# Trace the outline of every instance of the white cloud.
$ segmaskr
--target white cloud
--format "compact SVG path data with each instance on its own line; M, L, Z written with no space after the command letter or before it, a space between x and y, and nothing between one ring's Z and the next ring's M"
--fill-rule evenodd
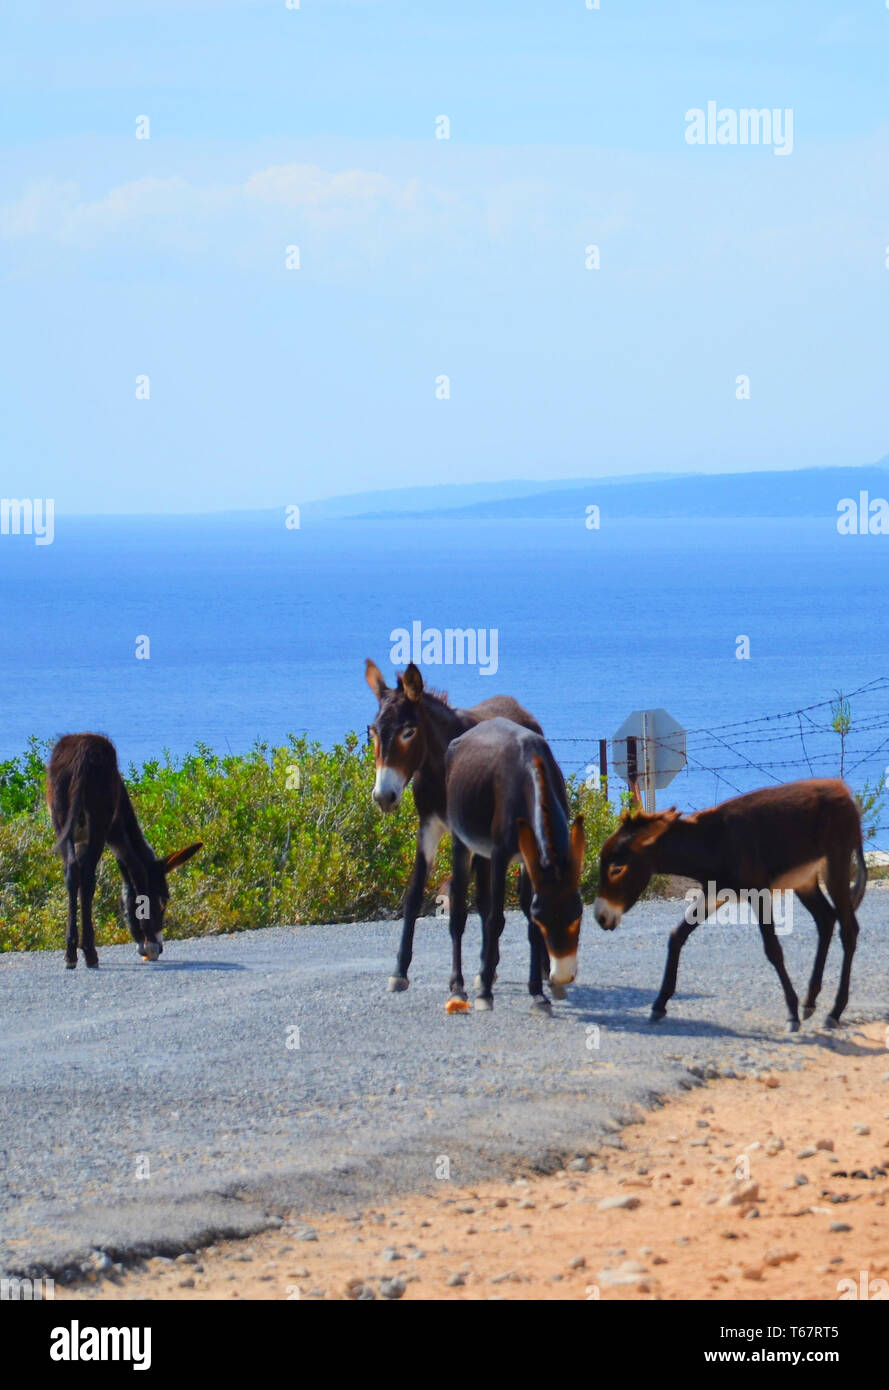
M0 208L0 235L10 239L45 236L49 228L60 225L61 220L76 206L79 194L76 183L61 183L50 180L43 180L30 184L18 201Z
M437 207L453 207L454 197L436 192L413 177L399 182L377 172L357 169L332 173L310 164L273 165L236 184L199 187L180 177L161 178L147 177L118 185L96 199L85 198L75 183L42 181L29 185L19 199L0 208L0 235L8 239L28 238L91 246L128 228L153 233L161 225L168 239L177 231L186 242L209 220L226 213L239 213L256 219L275 209L298 214L297 228L363 225L375 217L399 220L406 226L433 213Z
M401 196L398 186L384 175L367 171L354 170L336 174L327 174L317 166L302 164L273 166L248 178L243 190L246 198L293 207L359 206L369 204L398 205Z

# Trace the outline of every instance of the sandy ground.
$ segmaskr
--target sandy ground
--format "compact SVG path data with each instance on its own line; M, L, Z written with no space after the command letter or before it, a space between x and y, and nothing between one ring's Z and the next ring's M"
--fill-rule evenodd
M55 1291L57 1298L170 1299L404 1298L409 1299L766 1299L835 1300L853 1284L858 1296L889 1295L889 1028L875 1023L815 1050L803 1070L762 1073L752 1079L711 1081L640 1117L595 1154L552 1176L457 1188L442 1179L432 1194L405 1196L398 1205L340 1214L295 1215L274 1231L170 1259L154 1258L141 1267Z

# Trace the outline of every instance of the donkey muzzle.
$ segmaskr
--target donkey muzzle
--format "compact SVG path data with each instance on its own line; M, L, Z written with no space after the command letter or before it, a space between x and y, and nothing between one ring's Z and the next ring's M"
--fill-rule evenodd
M622 916L621 909L610 903L605 898L597 897L594 904L593 911L595 919L604 930L614 930L620 923Z
M577 955L575 953L559 957L550 955L550 983L557 985L566 985L571 983L575 980L577 972Z
M400 802L404 787L404 780L394 769L387 767L382 767L378 769L372 795L373 800L380 810L387 812L396 809Z

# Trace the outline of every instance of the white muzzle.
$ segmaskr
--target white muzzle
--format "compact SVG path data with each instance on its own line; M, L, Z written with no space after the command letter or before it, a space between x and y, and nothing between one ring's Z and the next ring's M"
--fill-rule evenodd
M576 979L577 969L577 954L560 957L550 956L550 981L564 986L571 983Z
M602 897L597 897L593 908L594 916L598 924L604 929L612 930L618 926L622 919L622 910Z
M403 777L394 768L383 766L377 769L372 798L382 811L392 811L398 807L404 790L405 783Z

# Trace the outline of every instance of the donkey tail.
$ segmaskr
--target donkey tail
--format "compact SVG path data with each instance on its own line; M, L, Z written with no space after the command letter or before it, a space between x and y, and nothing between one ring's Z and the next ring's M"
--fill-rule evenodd
M55 843L55 850L60 853L64 850L65 846L73 841L75 827L83 817L83 805L82 788L80 782L72 780L69 790L67 811L64 822L57 836Z
M867 869L862 846L859 842L853 851L853 857L856 862L856 874L855 881L852 887L852 904L853 910L857 910L863 899L867 881Z

